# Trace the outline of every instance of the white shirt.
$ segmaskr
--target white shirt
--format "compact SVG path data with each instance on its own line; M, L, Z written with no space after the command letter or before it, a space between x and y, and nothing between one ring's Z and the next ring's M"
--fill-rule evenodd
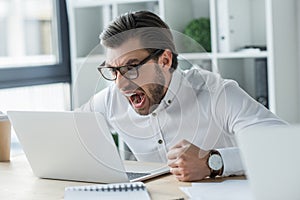
M217 149L220 153L222 157L224 165L223 176L244 174L244 170L234 136L238 132L250 126L259 125L272 125L285 124L285 122L279 119L262 105L258 103L239 87L235 81L222 79L219 75L200 69L193 69L186 71L182 71L178 69L174 71L167 93L157 108L149 115L143 116L136 113L126 98L122 95L114 84L101 91L92 97L91 100L81 107L81 111L100 112L105 116L112 132L117 132L121 138L125 141L137 159L141 161L162 162L167 162L166 154L171 147L183 139L185 139L197 146L205 150Z

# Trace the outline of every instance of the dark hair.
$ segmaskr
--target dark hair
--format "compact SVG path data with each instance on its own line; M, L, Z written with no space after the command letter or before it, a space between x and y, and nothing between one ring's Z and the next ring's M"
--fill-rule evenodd
M112 22L108 26L100 35L101 44L107 47L113 48L118 47L126 41L131 38L138 38L143 46L149 53L153 53L157 49L170 49L172 52L172 61L171 72L177 68L178 62L177 58L178 54L176 50L175 45L173 40L173 36L168 25L157 15L149 11L138 11L136 12L130 12L122 15L118 17Z

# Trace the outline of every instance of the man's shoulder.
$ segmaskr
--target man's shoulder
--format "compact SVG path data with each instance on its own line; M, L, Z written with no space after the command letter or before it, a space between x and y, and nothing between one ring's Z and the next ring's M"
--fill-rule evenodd
M210 72L210 71L199 68L201 67L197 68L193 67L193 68L183 71L183 75L186 82L187 81L194 89L208 90L211 92L222 89L224 87L229 84L235 84L236 86L236 82L232 80L227 79L223 79L219 73Z

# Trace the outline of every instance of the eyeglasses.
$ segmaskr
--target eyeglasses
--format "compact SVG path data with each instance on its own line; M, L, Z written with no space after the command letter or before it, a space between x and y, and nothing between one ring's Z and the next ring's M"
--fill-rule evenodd
M148 61L157 56L161 55L164 51L165 50L159 49L156 50L144 59L138 64L133 64L117 67L105 67L105 60L98 68L98 70L104 78L110 81L113 81L117 79L117 72L118 72L124 77L129 80L131 80L135 79L139 76L139 72L138 69L148 62Z

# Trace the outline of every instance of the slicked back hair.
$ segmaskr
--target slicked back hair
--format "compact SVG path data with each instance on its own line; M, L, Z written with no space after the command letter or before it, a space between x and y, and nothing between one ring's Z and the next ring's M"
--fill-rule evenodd
M178 54L176 50L175 45L173 40L173 36L168 25L157 15L149 11L139 11L135 12L130 12L122 15L118 17L112 22L108 26L100 35L101 44L106 47L113 48L119 47L126 41L133 38L139 39L142 45L149 53L153 53L157 49L168 49L172 51L172 65L170 71L173 72L177 68L178 62L177 58Z

